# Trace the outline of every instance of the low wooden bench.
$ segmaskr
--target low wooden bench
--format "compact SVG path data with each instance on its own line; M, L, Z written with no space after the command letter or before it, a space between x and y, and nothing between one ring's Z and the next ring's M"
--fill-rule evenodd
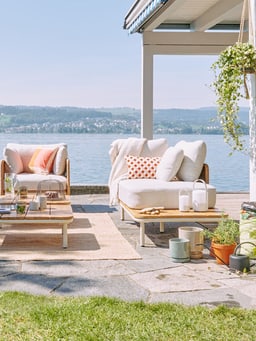
M223 216L227 217L229 215L216 208L210 209L204 212L196 212L192 210L186 212L182 212L177 209L161 209L159 214L150 214L140 213L141 209L134 209L130 208L120 201L121 211L121 219L123 220L125 219L124 215L125 211L132 219L140 224L140 247L145 245L145 223L160 222L160 232L164 232L164 222L194 222L203 223L216 222L220 221Z

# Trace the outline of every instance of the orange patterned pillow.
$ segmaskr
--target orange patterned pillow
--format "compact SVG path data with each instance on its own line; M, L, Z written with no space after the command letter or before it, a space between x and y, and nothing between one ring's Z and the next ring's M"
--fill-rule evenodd
M39 148L35 150L34 154L33 154L28 166L31 171L37 174L48 174L52 171L54 159L58 148L53 149Z
M156 176L156 170L161 158L159 157L140 157L129 155L125 157L127 163L128 169L128 179L144 178L148 178L148 179L157 177Z

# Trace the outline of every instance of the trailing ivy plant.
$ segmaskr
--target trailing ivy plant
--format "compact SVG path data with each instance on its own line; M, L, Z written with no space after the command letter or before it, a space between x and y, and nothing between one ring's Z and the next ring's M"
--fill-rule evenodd
M246 73L256 72L256 52L254 46L249 43L244 43L238 42L231 46L230 46L221 52L217 60L213 63L211 67L214 72L215 79L212 85L215 91L217 98L217 116L223 129L224 141L229 144L233 151L237 150L239 151L244 150L244 142L242 138L243 133L241 127L241 123L239 120L239 101L243 98L249 98L249 96L246 81Z

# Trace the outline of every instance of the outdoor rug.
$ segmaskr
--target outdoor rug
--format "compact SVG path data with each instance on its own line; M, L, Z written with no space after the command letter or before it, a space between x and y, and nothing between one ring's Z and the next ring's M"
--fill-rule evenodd
M141 259L141 257L120 233L107 213L74 213L74 221L68 226L68 249L62 249L62 231L60 226L56 225L41 225L43 224L33 225L24 224L18 225L3 225L0 229L0 260L81 260L132 259Z

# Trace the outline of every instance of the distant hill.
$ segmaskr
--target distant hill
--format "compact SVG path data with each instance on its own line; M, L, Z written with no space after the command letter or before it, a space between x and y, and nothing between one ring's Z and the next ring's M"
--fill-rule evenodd
M171 121L169 120L178 121L184 121L188 123L195 122L207 123L212 122L213 119L216 119L217 113L217 109L213 107L206 107L208 108L190 109L164 109L154 110L155 114L154 118L155 122L160 121ZM241 108L239 114L240 119L244 124L248 125L249 121L248 108Z
M0 105L0 132L17 133L17 132L28 133L124 133L140 133L140 123L141 117L139 109L126 107L114 108L92 108L70 107L30 106L10 106ZM180 109L176 108L160 109L155 109L153 117L154 121L154 132L159 133L182 134L221 134L222 130L216 118L217 114L215 107L205 107L207 108L189 109ZM249 108L241 108L240 113L240 119L242 123L244 133L248 134L249 114Z

